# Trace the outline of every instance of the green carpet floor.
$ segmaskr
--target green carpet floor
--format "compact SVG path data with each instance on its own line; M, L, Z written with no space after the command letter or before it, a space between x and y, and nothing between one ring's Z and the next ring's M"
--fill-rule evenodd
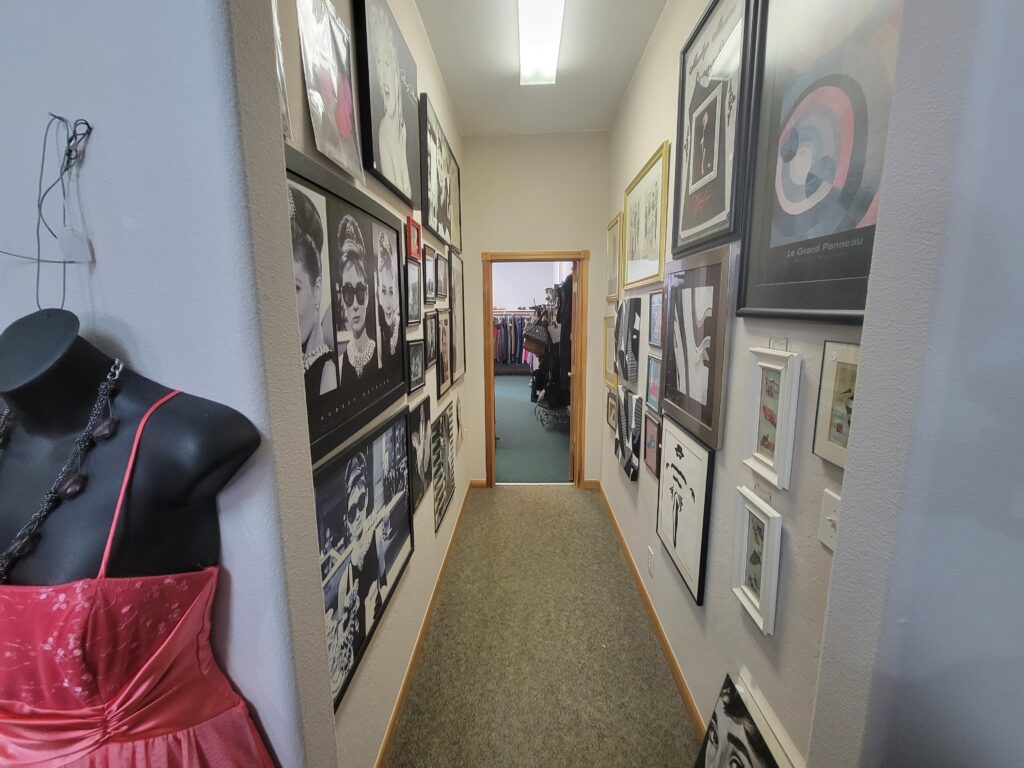
M626 766L692 766L700 746L598 493L564 486L514 486L471 490L391 750L389 764L392 768Z
M536 405L530 401L530 376L495 376L495 413L496 455L495 480L500 483L548 483L569 482L569 450L568 427L546 428L536 418L534 413Z

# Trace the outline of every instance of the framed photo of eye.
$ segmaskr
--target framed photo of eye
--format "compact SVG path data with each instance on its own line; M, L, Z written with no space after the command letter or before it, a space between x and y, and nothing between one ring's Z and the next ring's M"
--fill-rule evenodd
M664 321L665 344L663 350L664 382L662 396L662 410L714 450L720 449L724 406L728 341L728 320L732 312L731 277L738 247L736 243L721 246L671 262L667 267Z
M316 462L406 394L408 381L403 314L405 295L401 265L402 221L326 167L288 146L286 156L299 339L305 370L305 393L312 459Z

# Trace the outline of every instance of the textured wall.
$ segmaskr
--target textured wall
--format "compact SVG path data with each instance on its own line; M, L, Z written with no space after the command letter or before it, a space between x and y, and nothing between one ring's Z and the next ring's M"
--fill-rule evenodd
M858 399L858 424L849 455L843 515L830 594L810 757L811 766L990 766L1020 764L1021 690L1024 686L1020 585L1024 579L1024 514L1020 451L1024 412L1019 403L1019 383L1024 374L1022 220L1020 125L1024 122L1024 101L1003 87L1024 77L1019 45L1024 9L1016 0L987 0L967 6L948 0L905 0L902 42L886 154L885 185L870 281Z
M608 185L608 133L547 134L495 137L466 137L463 188L467 276L474 274L474 295L467 284L468 308L474 315L466 322L474 336L469 340L470 356L482 354L482 291L480 279L480 253L487 251L516 251L591 250L590 288L588 312L587 419L584 477L597 478L600 465L600 434L596 425L604 421L603 367L604 257L606 218L604 202ZM469 388L473 393L472 422L484 422L482 369L470 372ZM483 429L477 445L473 476L485 476Z
M842 471L811 453L823 340L858 341L858 328L816 323L732 318L731 350L728 355L723 447L716 456L704 607L697 607L656 534L657 479L642 465L638 482L629 482L614 459L612 430L592 416L589 428L601 430L601 480L697 704L707 719L726 672L735 676L745 665L799 750L807 751L832 554L817 540L820 505L824 488L841 492ZM747 402L750 368L749 347L767 346L770 336L789 336L790 349L803 355L791 488L771 493L774 508L783 516L783 532L775 636L763 637L731 591L734 524L737 505L737 485L754 486L757 476L742 464L751 417ZM670 139L674 167L679 52L706 5L702 0L669 0L624 98L611 135L611 186L605 203L606 219L622 208L624 189L663 140ZM643 297L643 339L647 337L648 286L629 292ZM646 344L642 344L641 379L647 374ZM655 552L653 575L647 569L648 546Z

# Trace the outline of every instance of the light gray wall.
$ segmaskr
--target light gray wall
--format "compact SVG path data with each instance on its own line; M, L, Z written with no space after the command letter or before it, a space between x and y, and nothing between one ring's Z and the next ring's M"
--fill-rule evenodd
M613 454L613 430L593 416L588 428L601 434L601 481L693 696L705 720L709 717L725 674L736 676L745 665L799 751L807 752L832 555L817 539L820 506L824 488L840 493L843 471L812 454L812 437L823 343L826 339L857 343L860 329L840 325L732 317L731 349L728 355L723 447L716 454L704 606L698 608L656 534L657 478L642 464L638 482L628 482ZM784 518L775 635L764 638L730 589L738 484L752 488L759 478L742 463L751 416L747 402L751 346L767 346L771 336L789 337L789 349L803 355L790 490L772 492L772 505ZM622 208L624 189L664 139L670 140L674 168L679 53L706 5L703 0L669 0L619 109L611 137L611 186L605 201L606 221ZM642 297L642 339L647 339L648 293L661 285L633 289L628 295ZM639 392L644 395L648 345L642 344ZM603 275L594 274L591 290L603 295ZM647 570L648 547L654 551L653 575Z
M1024 313L1020 295L1024 280L1021 172L1024 168L1021 33L1024 28L1024 7L1015 0L986 0L968 5L948 0L906 0L896 93L890 122L883 196L871 275L858 386L858 425L852 439L823 649L810 756L812 766L991 766L1020 764L1021 692L1024 688L1024 616L1020 592L1024 577L1024 484L1020 467L1024 414L1019 393L1024 371Z
M515 263L496 263L493 267L493 306L497 308L516 309L545 303L545 289L551 288L557 281L557 270L560 262L519 262ZM571 270L571 261L566 267Z

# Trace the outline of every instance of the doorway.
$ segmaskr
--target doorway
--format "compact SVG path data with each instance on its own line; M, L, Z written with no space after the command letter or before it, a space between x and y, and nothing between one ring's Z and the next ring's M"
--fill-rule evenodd
M586 310L589 251L483 253L486 464L487 486L508 482L546 483L551 482L582 484L585 419ZM538 322L552 331L550 339L528 341L523 337L526 329ZM511 288L514 280L520 287L518 295Z

